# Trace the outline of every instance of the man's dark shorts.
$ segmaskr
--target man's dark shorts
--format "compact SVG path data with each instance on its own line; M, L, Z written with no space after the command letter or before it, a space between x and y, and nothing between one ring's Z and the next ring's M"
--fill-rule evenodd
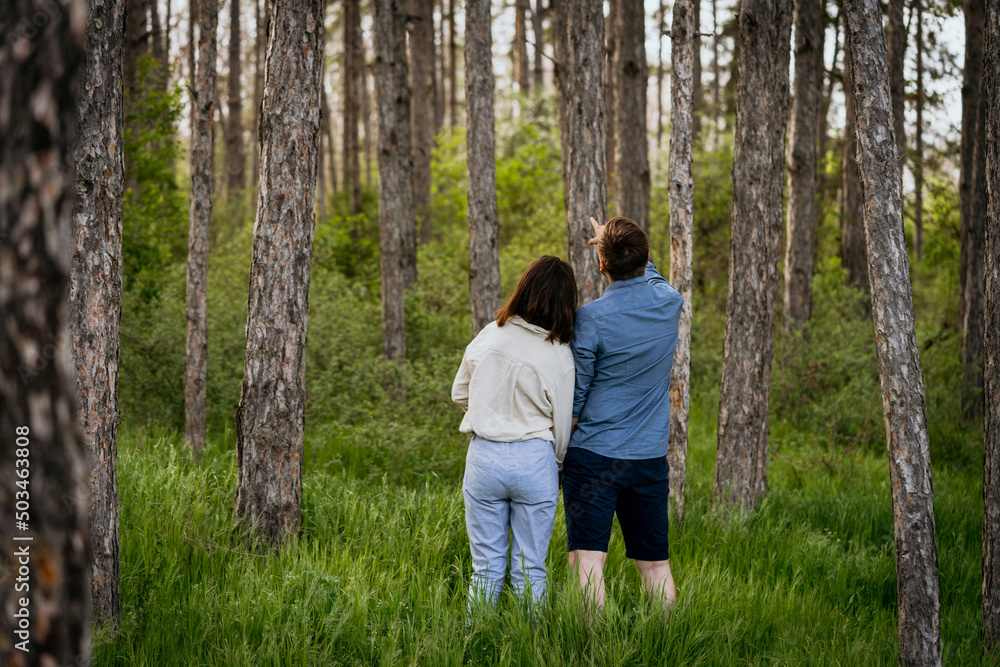
M617 512L626 548L626 557L636 560L661 561L669 559L668 536L668 468L665 456L651 459L632 460L609 458L580 447L569 447L563 465L563 491L569 550L607 551L615 513Z

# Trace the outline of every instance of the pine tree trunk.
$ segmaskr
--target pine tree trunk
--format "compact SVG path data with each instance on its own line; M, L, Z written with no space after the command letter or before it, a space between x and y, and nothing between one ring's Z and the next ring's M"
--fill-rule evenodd
M0 278L0 467L0 520L4 537L0 551L4 582L0 589L0 662L6 665L90 665L90 597L88 460L79 426L67 306L73 239L74 179L69 169L76 140L81 69L95 62L83 52L88 6L83 0L54 4L37 0L0 3L0 24L8 28L0 45L4 76L0 105ZM14 577L26 577L31 592L15 592ZM21 627L19 615L29 613L30 629ZM91 83L84 70L83 85Z
M923 6L922 0L914 0L916 28L916 117L914 167L913 171L914 183L914 253L917 260L921 259L923 255L923 199L924 165L923 117L925 92L924 80Z
M809 320L811 312L811 293L816 221L816 152L817 130L824 81L822 8L824 0L795 0L795 57L794 96L791 114L792 126L789 146L788 205L784 278L783 311L785 329L791 329L800 326Z
M152 48L152 56L156 60L159 67L165 72L169 64L164 46L162 25L160 19L157 0L149 0L147 7L149 12L150 40Z
M534 37L534 84L537 88L541 89L544 84L543 74L544 74L543 62L544 46L544 24L543 26L545 12L544 5L544 0L535 0L535 6L532 12L532 21Z
M905 0L889 0L888 11L886 15L890 80L890 90L893 108L894 126L897 148L897 157L901 174L905 161L905 125L904 121L905 105L905 78L904 74L906 43L906 32L904 22Z
M428 243L431 237L430 210L431 176L430 167L434 143L433 126L434 95L433 76L434 51L433 32L433 0L409 0L411 4L411 14L409 42L410 46L411 102L413 165L413 191L414 205L421 243Z
M196 84L196 72L197 50L196 32L195 27L199 23L198 0L188 0L188 17L187 34L188 42L187 57L188 91L194 91ZM193 138L195 131L195 114L194 105L191 105L189 120L189 134ZM125 90L129 89L127 82L127 73L122 76L126 81ZM127 11L131 4L131 0L126 0ZM126 45L129 37L128 31L126 31ZM125 69L129 66L126 58ZM127 26L128 20L132 17L127 17Z
M444 51L445 47L444 34L444 0L435 0L435 6L440 2L439 19L434 22L435 45L434 58L434 135L437 136L440 132L444 123L445 96L444 92L445 80ZM367 89L364 96L367 97Z
M360 148L358 133L360 84L361 52L363 37L360 18L360 0L345 0L343 20L344 24L344 67L343 71L344 93L344 106L343 127L344 131L343 150L343 184L350 196L350 215L358 215L361 211Z
M406 50L406 13L401 0L375 0L375 78L379 125L378 169L380 250L383 352L386 359L401 360L406 357L404 301L405 291L415 283L415 259L416 235L413 186L413 157L410 138L410 96Z
M862 290L867 297L869 293L868 264L866 256L866 245L863 224L863 199L856 155L857 151L855 99L853 82L853 64L850 55L851 51L850 34L845 28L844 45L843 84L845 98L846 118L844 137L844 152L842 165L843 179L843 204L841 212L841 261L846 274L847 284Z
M826 93L822 96L817 135L817 150L818 158L821 164L826 160L829 127L828 122L829 110L832 99L833 88L840 75L837 71L837 62L840 51L840 35L841 15L839 12L833 24L835 28L834 33L834 43L833 58L830 71L827 75ZM818 179L822 178L822 169L817 175Z
M983 539L983 647L995 654L1000 652L1000 0L988 0L986 4L982 93L985 112L986 183L987 197L984 262L985 289L984 344L985 387L984 434L984 504Z
M664 126L663 119L663 88L664 72L663 47L664 33L666 30L666 22L665 18L666 6L665 0L660 0L658 11L658 24L657 41L658 45L657 64L657 96L656 151L658 163L662 158L662 138Z
M618 212L618 200L616 183L618 170L617 159L617 129L616 114L618 106L615 96L617 91L616 80L617 73L614 66L617 43L617 19L622 0L608 0L609 12L605 23L606 31L606 61L602 63L605 83L606 137L606 188L607 208L610 216L612 211Z
M325 118L329 118L326 124L326 132L329 162L330 176L329 175L331 192L336 194L338 190L338 184L335 143L334 138L334 124L330 109L326 87L325 77L321 89L321 112Z
M195 461L199 457L206 440L207 310L207 272L212 204L213 177L214 111L217 98L216 83L216 66L218 11L218 0L199 0L199 59L192 107L195 117L195 131L191 144L191 184L186 293L187 313L185 385L185 442L193 448Z
M683 297L683 306L680 318L670 385L671 418L668 446L669 488L678 520L683 520L686 506L686 464L690 400L691 330L692 309L693 207L692 134L693 52L698 38L694 33L694 0L676 0L673 7L671 50L671 121L669 172L669 204L671 245L670 264L670 282Z
M372 138L371 105L368 81L368 65L365 48L363 39L359 45L360 55L360 92L359 90L362 127L364 134L363 138L364 166L364 182L366 186L371 186L372 170Z
M235 517L252 536L275 547L299 535L301 519L301 490L305 389L304 376L311 252L314 224L313 207L317 173L322 68L324 9L323 0L273 0L273 28L269 42L261 123L262 163L250 271L244 374L236 422L238 461L238 487L235 502Z
M147 25L147 0L127 0L126 9L126 24L125 59L123 67L124 89L127 93L134 90L137 82L139 60L149 51L149 39L150 31Z
M569 143L570 136L569 119L569 100L570 70L568 32L568 0L550 0L550 7L553 11L552 24L553 57L554 61L553 77L556 88L557 105L561 151L561 166L563 177L564 191L568 187Z
M226 134L225 165L227 176L227 193L241 192L245 186L245 165L242 119L241 82L241 41L240 18L240 0L229 0L230 6L229 74L228 81L228 126Z
M701 0L695 0L694 5L694 28L695 38L693 56L693 78L692 101L692 140L697 143L701 133L702 119L702 72L700 34L701 30L700 13Z
M467 117L468 218L470 242L470 261L469 278L472 313L472 329L473 337L494 319L500 306L500 281L498 243L499 223L498 219L495 162L494 106L494 78L492 67L491 0L469 0L466 6L465 56Z
M263 95L264 68L266 53L267 32L266 23L266 18L261 12L261 3L265 4L265 12L269 11L269 4L267 0L255 0L255 9L254 82L253 105L254 109L253 124L251 134L253 138L253 155L252 178L253 187L257 188L259 180L260 158L259 126L260 114L260 105ZM333 150L332 142L329 149Z
M616 118L619 155L617 161L619 178L617 197L619 213L634 220L644 231L649 232L650 172L648 160L647 116L647 81L648 77L645 48L645 14L642 0L619 0L617 31L618 35L615 62L616 99L619 105Z
M713 33L712 42L712 66L713 80L712 84L713 104L713 129L716 133L719 128L719 122L721 115L721 88L719 58L719 44L720 34L718 22L717 0L712 0Z
M768 403L783 210L782 195L792 12L792 0L742 0L739 13L739 64L733 170L732 225L723 365L718 426L718 445L713 503L727 513L736 506L751 511L767 488Z
M874 327L889 456L895 535L899 645L900 665L941 665L939 592L929 442L926 425L924 389L916 341L908 256L903 230L901 186L893 128L894 118L890 93L888 59L879 0L845 0L848 49L844 52L851 64L857 119L858 162L864 189L864 227L867 241Z
M449 124L456 127L459 123L458 116L457 54L456 35L455 5L458 0L448 0L449 46L448 44L449 58Z
M515 0L515 23L514 54L515 75L520 92L525 94L530 93L531 82L530 75L530 66L527 49L527 15L530 11L530 0Z
M90 1L86 40L86 56L78 105L78 124L75 154L76 197L73 212L73 235L75 251L70 271L69 324L76 377L77 413L90 471L90 580L94 619L98 625L108 623L117 628L120 622L120 575L117 464L117 435L120 419L117 396L122 286L122 218L124 191L123 90L123 45L125 34L125 0L110 3Z
M316 212L318 217L318 221L325 221L327 217L326 200L326 179L324 163L324 148L328 119L321 114L321 121L319 135L317 142L317 165L316 188Z
M588 243L594 234L588 218L605 219L607 210L606 199L606 142L605 90L603 72L606 57L604 31L603 3L599 0L575 0L566 3L567 81L563 91L569 135L563 155L564 165L564 196L568 233L568 257L575 274L581 305L599 297L603 289L603 278L599 271L597 253Z

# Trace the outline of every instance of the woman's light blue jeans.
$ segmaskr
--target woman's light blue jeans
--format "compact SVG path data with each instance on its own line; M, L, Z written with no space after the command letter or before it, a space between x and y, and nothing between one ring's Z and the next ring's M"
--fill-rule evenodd
M546 590L546 572L545 559L552 533L558 498L558 471L552 443L538 439L507 443L490 441L473 436L468 451L463 486L467 529L470 541L473 571L470 589L470 598L493 604L497 601L507 568L507 553L511 547L511 578L515 594L526 600L526 588L534 602L542 601Z

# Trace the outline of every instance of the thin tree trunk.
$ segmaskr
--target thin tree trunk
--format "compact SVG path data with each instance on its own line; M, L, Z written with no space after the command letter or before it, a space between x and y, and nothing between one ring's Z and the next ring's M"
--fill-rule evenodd
M914 0L916 25L916 118L914 165L913 173L914 181L914 253L917 260L921 259L923 255L923 198L924 164L923 118L925 93L924 82L924 69L923 58L924 54L923 31L923 5L922 0Z
M616 99L619 107L616 114L618 146L618 187L617 198L619 214L630 218L649 234L650 172L648 161L647 115L647 81L648 77L645 48L645 14L642 0L619 0L616 29L618 33L615 61Z
M270 3L266 0L255 0L255 69L253 102L254 106L254 117L252 130L253 142L253 164L252 175L253 187L257 187L259 182L260 162L260 145L259 136L260 106L263 96L264 68L266 55L267 27ZM260 13L262 1L264 5L264 14ZM331 141L330 146L332 152L333 143ZM334 188L336 184L334 180Z
M444 50L445 46L444 35L444 18L443 0L435 0L433 5L440 6L439 20L434 20L434 132L435 136L439 134L443 126L444 120L444 102L445 98L444 91L445 70L444 65ZM367 90L365 90L365 97L367 97Z
M409 31L411 87L411 125L413 157L413 197L420 242L429 243L431 236L430 213L431 175L430 167L434 143L433 126L434 93L433 80L433 0L408 0L411 4Z
M316 200L316 210L319 221L325 221L327 217L326 200L326 183L324 163L324 148L325 138L327 134L326 127L329 122L327 118L321 114L321 123L319 135L317 142L317 172L316 181L317 185Z
M846 0L847 58L851 63L858 129L858 161L864 188L864 224L867 243L873 319L889 456L890 482L893 504L896 560L899 646L900 665L941 665L939 589L929 442L926 425L924 389L916 340L908 255L903 231L901 185L893 128L894 118L890 94L887 50L878 0Z
M470 243L470 263L469 276L473 337L495 318L500 305L500 283L498 241L499 226L497 204L495 164L494 101L494 78L492 67L491 0L469 0L466 7L465 57L467 117L468 216Z
M659 16L657 38L658 45L657 64L657 106L656 149L658 164L661 164L662 159L663 111L663 86L664 74L663 45L664 33L666 29L666 23L665 19L666 5L665 0L660 0L659 9Z
M694 142L698 141L701 133L703 100L702 99L702 72L700 36L701 29L700 10L701 0L695 0L694 5L694 32L696 36L694 41L693 62L692 121L692 138Z
M792 0L742 0L739 12L739 61L737 110L733 166L732 227L723 365L718 426L718 445L713 503L727 513L736 506L751 511L767 488L768 403L783 210L782 194L792 11Z
M821 100L821 106L817 133L817 151L820 162L825 163L829 131L828 119L834 84L838 78L837 62L840 51L840 35L841 15L839 12L835 21L833 58L830 70L827 74L827 84L826 91ZM821 173L817 173L817 178L821 178Z
M365 186L371 186L372 172L372 138L371 105L368 81L368 65L364 43L363 39L359 46L360 54L360 103L362 127L364 134L362 146L364 154L364 180Z
M147 9L146 0L127 0L126 11L126 26L125 59L123 67L124 89L127 93L134 90L137 82L139 59L149 51L149 40L150 32L147 26Z
M90 665L90 596L88 464L78 420L67 311L73 232L74 177L64 166L72 163L78 119L77 96L85 63L84 42L88 4L82 0L56 4L39 0L0 3L0 24L7 29L0 46L4 74L0 102L0 248L0 424L0 515L4 537L0 551L4 582L0 589L0 662L6 665ZM15 576L30 586L30 591L15 592ZM20 624L23 617L30 619L30 629Z
M335 194L338 192L338 182L337 173L334 125L330 110L326 88L326 81L324 77L321 93L321 112L327 120L325 131L327 138L327 143L329 159L330 177L330 184L331 192Z
M844 41L843 86L845 98L846 118L844 137L844 150L842 166L843 178L843 204L841 212L841 261L846 274L847 284L864 291L867 300L869 293L868 264L866 256L866 245L863 224L863 199L856 155L857 149L855 99L853 82L853 67L849 32L845 29Z
M718 22L717 0L712 0L713 37L712 38L712 68L713 80L712 84L713 104L713 131L717 132L719 128L719 123L721 115L721 88L719 58L719 44L720 34Z
M788 206L784 276L783 312L785 328L789 330L808 322L811 312L811 293L816 221L816 154L817 128L823 88L823 31L822 12L824 0L795 0L795 66L791 137L789 144Z
M94 622L118 627L121 615L117 462L117 435L120 419L117 394L122 286L122 217L124 192L123 89L123 45L125 34L125 0L110 3L91 1L87 24L86 53L78 107L78 131L74 157L76 184L73 220L74 254L70 272L69 323L76 378L77 414L90 472L90 577Z
M984 649L994 655L1000 654L1000 0L988 0L986 6L982 93L985 116L986 181L987 199L984 262L985 289L984 324L985 395L984 424L984 486L983 557L983 626L982 637Z
M168 67L171 56L171 45L170 41L171 31L172 5L171 0L166 0L166 6L164 26L164 52L166 56ZM169 83L168 77L164 76L164 90L166 90Z
M609 13L606 20L606 60L601 65L604 72L605 92L606 128L606 195L608 211L618 211L618 199L616 186L618 167L616 162L617 158L617 124L616 119L617 103L615 99L617 88L615 79L617 73L614 66L615 56L617 48L617 18L622 0L608 0ZM569 32L571 41L573 34Z
M164 34L158 8L158 0L149 0L148 5L151 45L152 43L152 54L158 65L161 70L160 75L165 74L166 70L169 66L169 62L164 45Z
M196 461L205 443L207 431L206 403L207 348L207 272L212 204L213 179L214 111L217 99L216 82L216 67L218 12L218 0L198 0L200 4L199 47L199 59L192 107L195 115L195 131L191 144L191 185L186 291L187 314L185 384L185 442L191 446Z
M892 102L897 149L897 157L901 174L905 161L905 125L904 121L905 103L905 79L904 74L906 43L904 20L905 0L889 0L887 19L887 31L890 80L890 90Z
M196 33L195 26L199 23L198 0L188 0L188 22L187 29L188 47L187 54L188 82L187 87L190 104L189 131L192 142L195 132L195 118L196 114L193 102L193 92L196 86L196 72L197 50ZM125 81L125 90L129 89L127 72L123 77ZM132 0L126 0L127 11L132 7ZM132 17L127 15L127 26ZM127 30L126 35L126 44L128 43L129 37ZM125 69L129 66L126 58Z
M261 124L262 162L250 273L244 375L236 421L238 473L235 513L238 522L260 540L275 547L298 536L301 523L301 488L305 393L305 357L311 253L314 224L314 197L317 173L322 71L324 4L322 0L273 0L274 27L269 40Z
M458 126L458 116L457 53L456 37L455 3L459 0L448 0L449 46L448 44L449 60L449 123L452 126Z
M358 129L360 85L361 49L363 38L360 19L360 0L344 0L344 68L343 72L344 92L344 106L343 127L344 131L343 152L343 183L350 196L350 215L358 215L361 211L361 190Z
M568 187L569 144L570 134L569 120L570 74L570 60L568 36L568 0L550 0L550 7L553 11L552 20L552 33L554 64L553 76L556 87L558 116L561 149L560 153L564 190Z
M378 177L383 354L387 360L403 360L406 355L404 301L405 291L414 284L416 271L415 260L416 234L413 187L413 157L410 138L411 117L406 50L406 12L400 0L375 0L375 78L379 125Z
M226 132L225 165L227 176L227 193L241 192L245 186L245 164L242 119L241 79L241 61L240 0L229 0L230 8L229 71L227 94L228 98L228 131Z
M532 22L534 37L534 85L540 90L544 84L543 74L544 74L543 62L544 52L544 17L545 13L544 4L544 0L535 0L535 6L532 12Z
M607 212L606 195L606 143L605 88L602 74L606 57L602 0L574 0L566 3L567 81L563 91L569 134L564 153L564 196L568 234L568 256L575 273L581 305L599 297L603 289L603 279L599 270L597 254L588 242L594 233L588 218L604 220Z
M518 83L519 91L525 94L530 93L531 82L530 63L528 59L527 44L527 20L526 16L530 11L530 0L515 0L515 24L514 55L515 77Z
M683 297L683 306L679 322L670 389L671 417L668 446L669 488L678 520L683 520L686 506L686 464L690 399L691 331L692 307L693 209L692 132L693 52L698 38L694 33L694 0L676 0L673 8L671 50L671 122L669 172L669 204L671 245L670 264L670 282Z

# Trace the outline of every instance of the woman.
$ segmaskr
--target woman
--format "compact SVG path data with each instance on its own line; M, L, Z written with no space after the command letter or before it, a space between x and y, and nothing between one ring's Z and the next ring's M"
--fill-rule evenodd
M513 533L511 578L516 595L526 598L526 577L532 601L541 601L546 589L545 557L552 533L559 490L558 472L568 444L571 427L575 371L569 344L573 335L577 290L572 267L556 257L542 256L525 271L508 301L498 312L496 321L486 326L468 346L453 385L452 397L466 412L459 430L472 434L463 485L467 526L474 569L469 595L495 605L506 572L509 535Z

